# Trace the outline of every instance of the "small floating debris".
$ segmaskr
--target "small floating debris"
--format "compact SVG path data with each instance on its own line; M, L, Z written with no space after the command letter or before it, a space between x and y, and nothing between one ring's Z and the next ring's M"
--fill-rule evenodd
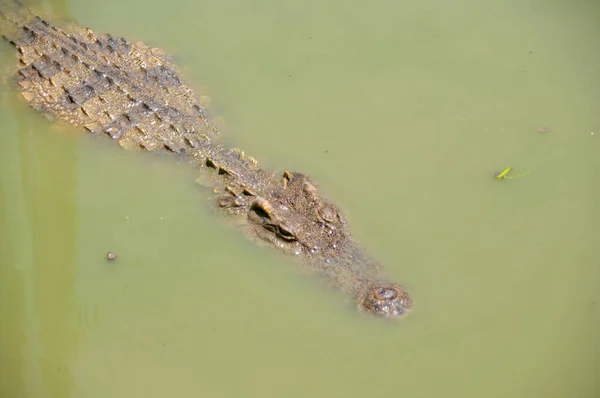
M114 253L109 251L106 256L107 259L111 261L115 260L117 257L118 256Z
M509 176L508 174L512 171L512 167L508 167L501 171L497 171L493 174L496 180L500 181L504 179L510 179L522 177L528 175L530 172L523 173L515 176Z
M512 170L512 167L506 167L502 172L496 171L494 174L495 178L500 181L507 177L508 173Z
M540 126L537 128L537 132L540 133L546 133L550 132L550 128L546 126Z

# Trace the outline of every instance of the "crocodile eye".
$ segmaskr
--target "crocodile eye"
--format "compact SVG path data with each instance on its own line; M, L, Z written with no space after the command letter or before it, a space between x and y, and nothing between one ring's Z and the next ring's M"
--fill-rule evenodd
M248 215L249 219L260 225L264 229L271 232L280 239L289 242L296 241L298 239L291 229L286 225L280 222L279 218L275 215L271 204L263 198L258 198L252 203Z
M287 228L285 226L279 225L277 229L277 234L283 239L287 241L293 241L297 240L296 236Z
M278 237L283 240L290 242L296 241L297 238L287 227L268 222L261 224L264 229L273 233Z

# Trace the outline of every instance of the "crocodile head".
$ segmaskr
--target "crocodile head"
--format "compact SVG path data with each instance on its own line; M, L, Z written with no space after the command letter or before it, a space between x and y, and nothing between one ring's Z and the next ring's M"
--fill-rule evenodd
M322 257L335 256L339 251L339 245L347 239L346 223L337 207L321 198L312 182L304 174L284 172L282 182L282 186L267 197L257 196L251 202L247 213L249 221L257 235L287 252L298 255L302 254Z
M407 293L398 285L378 282L375 274L380 268L377 264L366 258L351 238L347 225L338 207L321 197L313 183L304 174L284 172L280 188L271 191L268 197L256 195L244 206L252 233L286 252L303 257L319 270L324 272L342 290L351 291L356 294L359 307L366 312L385 317L397 317L406 313L410 308L412 303Z

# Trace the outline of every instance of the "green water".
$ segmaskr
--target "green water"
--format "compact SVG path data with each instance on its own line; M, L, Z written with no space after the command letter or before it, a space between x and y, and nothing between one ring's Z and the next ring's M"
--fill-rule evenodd
M143 397L186 396L253 397L598 397L600 393L600 303L597 296L600 277L600 189L595 181L600 170L600 6L595 1L373 1L312 0L301 2L219 0L167 2L55 1L35 8L54 21L73 19L96 30L147 42L171 53L188 81L213 97L213 111L224 118L224 136L269 169L289 169L309 173L331 199L343 206L357 239L385 265L388 276L403 283L415 300L414 313L397 323L382 322L356 313L350 299L333 292L273 250L256 247L218 216L208 194L194 185L195 173L173 160L126 152L108 142L94 140L77 130L51 124L26 107L12 88L0 90L0 397ZM493 172L509 166L529 176L497 182ZM3 71L13 60L13 49L1 46ZM103 259L109 249L119 256L114 264ZM539 126L549 126L550 133L537 133Z

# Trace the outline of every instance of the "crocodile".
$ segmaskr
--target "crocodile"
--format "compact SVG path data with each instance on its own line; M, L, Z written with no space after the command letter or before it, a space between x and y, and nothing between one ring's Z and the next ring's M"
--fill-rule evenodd
M128 150L142 150L184 158L198 168L214 189L217 205L221 212L238 218L242 230L251 238L257 238L295 257L309 269L322 274L333 287L354 297L360 311L387 318L397 318L411 311L412 299L401 285L389 281L382 275L381 266L356 243L340 208L321 195L315 183L304 173L284 171L281 175L261 169L256 160L239 150L223 144L216 124L199 98L183 80L167 55L161 50L106 34L97 34L91 29L74 24L62 27L55 26L34 13L16 0L0 0L0 33L18 52L15 87L20 87L22 96L30 106L51 119L85 129L94 135L109 137Z

